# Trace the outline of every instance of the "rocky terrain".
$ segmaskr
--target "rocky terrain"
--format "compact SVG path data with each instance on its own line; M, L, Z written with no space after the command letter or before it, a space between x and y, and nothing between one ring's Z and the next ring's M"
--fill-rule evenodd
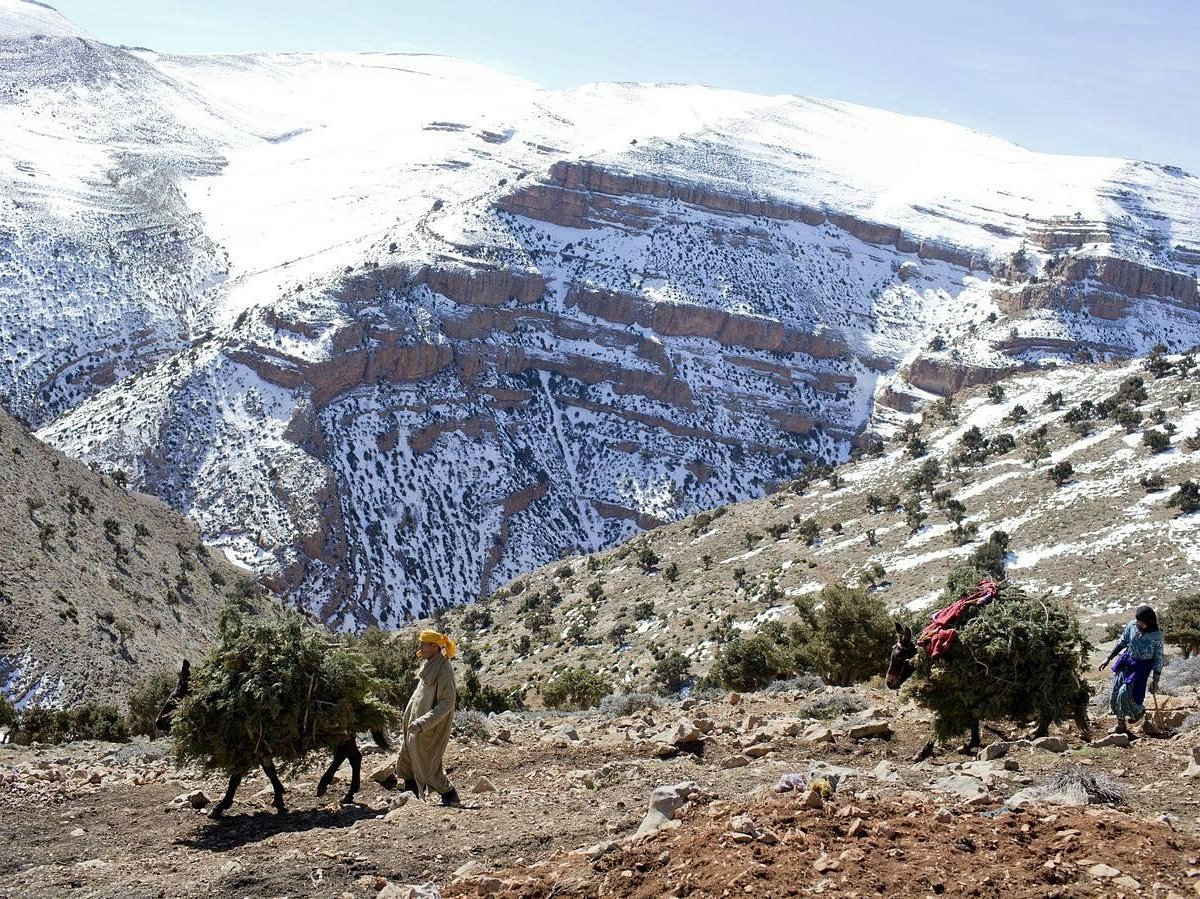
M1198 706L1194 669L1172 658L1164 678L1167 721L1180 731L1166 740L1139 736L1130 748L1106 738L1087 746L1070 730L1030 743L1006 725L989 730L979 759L947 752L915 766L907 760L928 734L928 716L896 694L869 687L846 689L792 682L766 693L671 701L615 696L602 713L462 715L448 757L465 808L449 809L404 797L368 781L357 805L339 808L312 795L322 760L287 781L289 812L276 816L262 775L247 782L227 819L211 822L201 812L224 787L222 780L169 764L165 742L0 749L0 839L0 896L252 896L311 895L381 899L440 896L890 895L1183 897L1200 893L1200 811L1191 785L1200 768L1193 756ZM391 756L368 754L366 768L385 773Z
M0 409L0 692L13 703L50 707L71 706L88 701L126 702L132 685L156 673L177 670L183 657L196 658L216 640L218 611L232 600L256 608L272 608L251 572L230 562L220 549L206 547L195 525L154 498L127 490L123 473L95 471L36 440L23 426Z
M899 616L926 610L937 600L950 570L999 530L1007 534L1007 577L1029 591L1058 597L1082 617L1096 643L1143 602L1162 608L1178 595L1195 592L1191 575L1200 556L1200 518L1171 504L1181 482L1200 479L1200 390L1189 360L1178 356L1121 365L1074 365L1010 377L1001 383L1002 399L983 387L964 389L948 403L928 397L918 411L877 418L878 430L865 441L878 448L822 477L787 484L765 499L719 507L651 531L608 552L567 557L519 579L474 606L452 610L438 620L468 649L475 649L484 682L531 687L531 696L559 669L581 666L626 689L650 689L656 662L674 650L687 656L694 676L703 675L729 636L753 633L766 622L794 620L796 599L815 599L823 587L837 583L868 588ZM1124 424L1080 412L1124 394ZM1058 485L1050 471L1066 463L1071 470ZM1161 435L1158 452L1146 444L1148 431Z
M459 61L420 54L272 54L178 57L100 44L39 3L2 0L0 126L10 136L0 174L0 336L16 350L0 371L3 402L68 454L125 470L134 484L196 519L206 537L333 626L392 625L444 605L470 601L565 551L599 552L653 525L766 493L813 462L841 461L881 404L906 402L910 389L943 393L1047 362L1140 355L1159 342L1176 351L1196 345L1200 185L1172 166L1043 155L955 126L812 98L755 96L683 85L601 84L554 92Z

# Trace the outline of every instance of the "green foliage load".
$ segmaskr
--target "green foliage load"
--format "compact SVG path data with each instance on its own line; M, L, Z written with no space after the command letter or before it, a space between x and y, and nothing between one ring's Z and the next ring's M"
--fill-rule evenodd
M178 707L173 725L177 755L181 761L198 760L206 770L220 769L232 773L255 767L264 753L286 768L297 766L310 752L363 730L384 730L399 717L395 708L381 697L388 692L359 649L335 642L328 634L309 626L294 612L275 622L249 620L229 609L221 620L221 642L192 674L191 693Z
M1091 648L1076 617L1051 599L1033 597L1007 584L989 605L969 607L955 624L957 639L949 652L934 663L924 650L917 652L915 673L910 681L913 698L935 713L935 733L939 740L947 740L967 730L973 721L1009 719L1020 722L1035 721L1041 726L1070 719L1083 720L1090 695L1083 676Z
M1200 653L1200 594L1191 594L1176 598L1163 612L1161 624L1165 642L1180 647L1185 659Z
M542 690L543 701L548 708L561 709L584 709L593 707L612 690L611 684L601 676L581 667L575 667L563 671L551 678Z

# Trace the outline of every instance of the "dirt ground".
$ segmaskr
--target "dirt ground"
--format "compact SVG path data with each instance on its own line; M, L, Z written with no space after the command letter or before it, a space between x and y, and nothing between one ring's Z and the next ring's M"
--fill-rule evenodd
M1106 896L1200 895L1200 801L1191 781L1183 778L1197 733L1160 741L1143 737L1128 749L1090 747L1068 730L1064 754L1023 748L996 762L981 763L948 751L916 767L908 761L928 735L927 716L884 690L853 692L895 730L891 737L817 742L781 730L812 697L784 692L665 707L611 720L597 714L506 716L490 723L492 737L459 735L448 758L466 806L458 810L415 800L388 814L397 795L365 777L390 757L367 755L359 804L342 807L313 795L320 767L287 780L288 812L275 815L261 775L244 784L228 817L214 822L175 797L200 787L209 799L220 798L223 780L175 770L163 756L166 743L0 749L0 897L346 896L395 898L403 885L431 883L446 896L493 890L513 896L803 895L828 892L846 895ZM1105 772L1125 785L1129 798L1123 807L1003 809L1004 799L1070 764ZM632 841L655 786L695 781L713 800L693 805L678 827ZM821 811L799 808L794 794L774 795L769 789L785 773L806 771L815 760L855 769ZM711 732L690 750L667 754L662 741L638 735L669 727L683 717L707 722ZM986 796L969 802L934 789L938 778L972 772L986 785ZM770 831L775 842L738 842L729 837L730 820L746 814ZM573 851L608 841L617 847L595 859ZM882 780L873 772L883 760L893 763L896 780ZM858 837L845 836L847 827L861 817ZM564 724L576 730L578 741L557 731Z

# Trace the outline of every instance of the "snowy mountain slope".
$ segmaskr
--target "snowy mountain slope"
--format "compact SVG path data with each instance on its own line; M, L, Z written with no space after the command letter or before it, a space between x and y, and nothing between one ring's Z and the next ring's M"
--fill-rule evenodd
M1052 594L1073 607L1094 635L1125 622L1141 602L1160 608L1195 590L1193 572L1200 559L1200 515L1170 505L1180 482L1200 480L1200 402L1195 369L1175 361L1156 377L1141 363L1063 366L1009 376L1000 383L1006 395L997 403L982 386L962 391L946 409L932 403L889 430L887 448L835 469L836 477L787 484L771 495L659 527L607 552L559 559L501 589L475 607L449 611L440 625L463 637L459 648L478 653L482 679L508 686L539 685L561 668L581 666L632 692L652 688L656 663L678 650L689 659L693 676L702 675L732 634L757 634L766 621L790 622L797 613L792 600L836 583L868 587L895 612L933 610L952 567L967 560L998 529L1007 534L1007 577L1030 592ZM1125 425L1081 411L1127 389L1130 379L1140 379L1143 394L1127 401L1143 418ZM1050 468L1066 462L1073 468L1060 487L1049 476ZM909 435L920 437L928 451L916 459L905 447ZM1168 437L1159 453L1144 444L1150 430ZM659 561L647 571L638 562L641 548L650 548ZM930 481L911 482L934 462ZM989 444L992 450L971 456L965 449ZM955 534L954 515L960 516L965 533ZM1039 432L1044 443L1033 459Z
M30 38L45 37L49 38L70 37L87 38L87 34L63 16L50 5L33 0L3 0L0 4L0 35L9 38Z
M1159 341L1177 349L1197 343L1200 181L1175 169L1119 160L1051 157L951 125L805 97L762 97L685 85L596 84L558 93L446 57L411 54L311 54L173 57L72 40L68 66L49 65L44 39L0 39L0 58L27 83L0 103L0 127L18 135L0 214L0 328L21 348L0 376L5 401L67 452L117 468L202 522L205 533L327 619L348 626L462 601L568 549L595 550L651 524L758 494L812 460L841 460L873 412L1051 359L1140 354Z

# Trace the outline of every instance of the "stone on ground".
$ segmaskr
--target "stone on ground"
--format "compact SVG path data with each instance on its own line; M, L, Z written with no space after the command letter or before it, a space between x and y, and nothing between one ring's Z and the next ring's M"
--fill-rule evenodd
M976 799L988 796L988 791L981 779L968 775L951 775L937 780L933 786L934 791L952 794L966 800Z
M1007 741L997 741L990 744L979 751L977 758L982 761L989 761L999 759L1007 755L1012 747L1011 743Z
M1065 752L1068 748L1066 742L1062 737L1054 736L1047 736L1036 739L1032 741L1032 746L1036 749L1049 752L1058 753Z
M676 813L688 803L701 795L701 788L694 782L689 781L678 784L659 786L651 794L648 812L637 830L636 835L646 834L674 824Z

